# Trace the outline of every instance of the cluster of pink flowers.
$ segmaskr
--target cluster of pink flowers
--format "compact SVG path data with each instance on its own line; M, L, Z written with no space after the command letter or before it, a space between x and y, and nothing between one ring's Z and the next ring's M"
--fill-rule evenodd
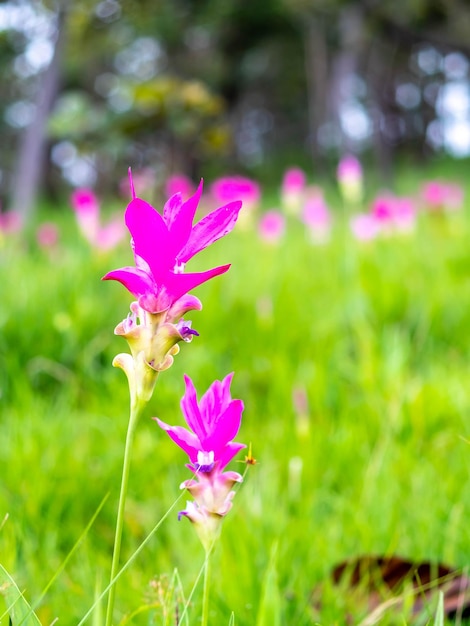
M115 218L103 225L101 222L100 211L100 204L94 192L91 189L81 188L74 191L71 196L71 202L75 215L79 229L90 245L99 250L105 251L113 248L125 237L125 230L120 218Z
M415 227L416 215L416 211L414 203L411 198L395 196L391 194L381 194L375 198L368 213L359 214L352 217L350 223L352 232L357 239L365 241L373 239L381 234L389 234L395 232L407 233L412 231Z

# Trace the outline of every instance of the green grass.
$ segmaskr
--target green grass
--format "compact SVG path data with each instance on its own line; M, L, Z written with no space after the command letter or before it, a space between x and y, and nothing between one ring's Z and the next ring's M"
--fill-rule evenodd
M183 373L190 374L201 394L213 380L233 371L232 396L244 399L245 409L239 440L251 443L259 463L250 469L228 516L213 561L212 624L307 626L314 623L343 625L349 611L357 624L368 612L328 584L328 573L337 562L361 554L397 554L410 559L442 561L459 568L470 562L470 447L470 206L461 214L446 218L421 215L415 234L359 244L337 222L330 245L312 247L299 224L290 220L286 237L277 248L260 243L254 232L236 231L192 262L192 270L232 261L231 271L196 290L205 308L190 317L201 336L182 348L172 368L162 374L138 430L133 458L122 558L128 559L179 495L179 484L188 477L184 456L150 418L157 415L169 423L183 423L178 403L184 391ZM63 237L53 256L37 249L33 241L8 240L0 250L1 293L0 310L0 524L0 561L33 607L80 537L105 496L110 493L98 517L36 610L42 623L78 624L108 580L123 447L128 415L128 390L124 374L110 365L114 355L128 347L112 330L126 315L131 298L118 283L102 283L99 278L109 270L129 263L132 255L126 244L109 255L97 255L80 239L69 216L58 215ZM205 558L191 525L171 514L119 582L116 613L127 624L174 624L174 607L183 596L188 597ZM304 389L308 398L308 415L298 415L292 401L294 389ZM197 587L189 609L189 625L198 624L202 585ZM322 585L321 607L313 607L312 591ZM411 177L400 182L405 192L411 188Z

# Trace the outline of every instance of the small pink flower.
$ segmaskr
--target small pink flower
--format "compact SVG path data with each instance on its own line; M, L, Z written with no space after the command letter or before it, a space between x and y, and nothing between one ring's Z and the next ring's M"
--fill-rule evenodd
M36 234L36 239L40 247L46 249L52 249L57 246L59 238L59 231L58 227L55 223L51 222L43 222L38 228Z
M281 204L288 213L296 214L300 211L304 195L306 183L306 176L303 170L299 168L293 167L286 170L283 177L281 191Z
M131 241L136 267L124 267L110 272L104 276L104 280L116 280L125 286L138 300L140 306L150 313L158 313L166 310L192 289L216 276L228 271L230 265L220 266L200 273L185 273L185 264L195 255L231 231L235 225L242 203L238 201L231 202L212 212L199 221L196 225L192 224L202 192L202 180L198 189L193 196L184 203L180 194L173 195L165 205L162 216L149 204L132 194L133 198L126 210L125 221L132 237Z
M230 202L236 200L241 200L244 205L244 210L249 210L255 208L258 204L260 199L261 193L260 187L258 183L248 178L240 176L221 177L213 182L210 189L210 193L217 203Z
M100 219L100 204L94 192L91 189L81 188L74 191L71 196L71 203L74 210L78 226L83 235L92 246L103 251L109 250L115 247L123 238L125 234L125 230L121 222L116 219L102 226Z
M10 210L12 211L0 212L0 233L5 235L19 232L23 226L23 220L22 216L19 212L15 210Z
M373 215L365 214L359 214L350 219L350 226L353 234L358 241L369 241L375 239L380 232L380 224Z
M362 199L363 189L363 173L360 161L354 155L344 155L338 164L337 173L337 178L340 189L344 199L348 202L353 204L358 202Z
M425 203L428 208L434 210L456 210L462 208L464 197L464 193L463 189L460 185L453 183L446 183L436 180L434 181L430 181L424 184L422 190L422 196Z
M174 174L168 178L165 184L165 194L167 198L172 196L177 193L181 193L183 200L187 200L189 197L195 193L195 185L188 177L183 174Z
M321 189L317 188L310 188L308 196L305 202L302 214L302 220L307 226L312 240L317 243L323 243L328 240L331 229L331 215L323 196Z
M258 229L259 237L264 241L271 244L276 244L281 240L285 232L285 218L278 210L271 210L265 212L260 218L258 225Z

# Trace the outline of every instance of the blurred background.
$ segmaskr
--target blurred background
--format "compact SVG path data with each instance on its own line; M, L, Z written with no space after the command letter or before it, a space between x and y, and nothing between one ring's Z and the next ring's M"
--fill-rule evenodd
M148 172L158 184L177 171L196 179L233 171L267 182L278 179L284 167L295 164L327 177L343 153L353 153L377 167L384 181L390 180L396 160L404 155L418 161L445 155L461 159L470 156L470 5L463 0L237 0L124 0L36 1L14 0L0 3L0 118L2 145L0 156L0 199L3 207L29 215L41 193L51 202L75 187L92 187L103 193L114 192L129 166Z

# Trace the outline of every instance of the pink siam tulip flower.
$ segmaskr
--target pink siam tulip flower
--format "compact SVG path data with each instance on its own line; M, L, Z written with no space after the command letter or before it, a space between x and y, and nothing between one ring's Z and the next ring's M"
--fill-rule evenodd
M299 168L294 167L286 170L283 177L281 191L281 201L282 205L286 211L293 214L297 214L300 212L304 195L306 183L306 176L303 170Z
M231 265L224 265L201 273L184 273L185 264L195 255L231 231L235 225L242 202L235 201L213 211L193 226L193 221L202 192L202 180L198 189L193 196L184 203L180 194L173 196L166 202L162 216L149 204L132 194L133 198L126 210L125 221L132 237L132 245L136 267L125 267L110 272L104 276L104 280L118 280L137 298L141 308L154 314L167 310L184 295L194 288L212 278L227 271Z
M36 233L36 239L40 247L44 249L52 249L56 247L58 243L59 239L59 231L58 227L55 223L51 222L45 222L39 226Z
M338 164L337 173L337 178L341 193L345 201L351 204L356 204L361 201L363 194L363 173L361 164L355 156L351 155L344 155Z
M321 189L317 188L311 188L304 206L302 214L302 220L306 225L310 234L311 239L316 243L323 243L328 241L331 229L331 215L323 196Z
M232 201L238 199L242 201L244 209L240 216L239 225L242 228L247 228L252 226L253 222L253 214L259 204L261 193L260 187L258 183L248 178L240 176L229 176L220 178L213 182L210 189L210 194L213 200L218 204Z
M285 233L285 218L279 211L271 210L264 213L261 217L258 224L258 229L259 237L264 241L271 244L277 244L281 240Z
M19 212L15 210L10 210L12 211L0 212L0 235L7 235L19 232L23 226L23 220L22 216Z
M391 194L383 194L376 197L372 204L371 215L378 223L382 231L389 232L394 230L402 232L409 232L414 229L416 214L414 204L410 198L402 197L397 197Z
M157 424L164 429L177 445L188 454L190 461L189 468L195 472L209 472L216 466L220 472L245 445L231 441L237 434L240 426L243 407L243 401L231 398L230 385L234 374L230 374L221 381L216 380L198 402L195 388L189 376L185 376L186 391L181 403L182 411L190 430L180 426L170 426L156 417Z
M380 224L372 215L366 214L359 214L350 219L350 226L353 234L358 241L369 241L375 239L379 234L381 229Z
M92 246L100 250L106 251L112 249L123 239L125 232L120 220L115 219L102 227L100 217L100 204L92 189L81 188L74 191L71 196L71 201L76 217L79 228L83 235Z
M189 197L195 193L195 185L188 177L183 174L174 174L168 178L165 184L165 194L167 198L172 196L177 193L181 193L183 200L187 200Z
M186 391L181 402L182 411L190 430L179 426L171 426L156 418L157 423L188 456L190 461L189 468L194 474L194 478L183 482L181 488L187 489L194 498L194 502L188 502L185 510L180 512L178 518L185 515L194 525L203 544L207 551L218 536L222 519L230 510L234 493L232 489L235 484L242 482L242 476L236 472L222 470L245 445L233 441L239 430L243 408L243 401L231 398L230 386L234 374L229 374L223 381L215 381L198 402L194 385L189 377L185 376Z
M425 205L432 210L457 210L462 207L464 198L464 193L463 189L460 185L452 183L446 183L436 180L425 183L422 189L422 195Z

